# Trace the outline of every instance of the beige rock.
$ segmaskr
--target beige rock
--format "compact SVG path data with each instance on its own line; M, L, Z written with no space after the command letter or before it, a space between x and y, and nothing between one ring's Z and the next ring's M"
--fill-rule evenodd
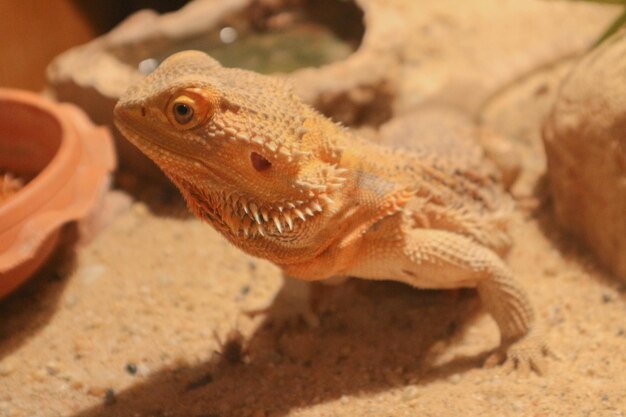
M113 126L112 117L112 110L120 95L131 85L135 83L144 76L139 70L142 59L150 57L152 52L161 52L169 48L179 40L191 37L202 31L215 26L227 15L245 6L251 0L231 0L227 2L211 0L193 1L178 12L159 15L151 10L142 10L132 15L110 32L84 45L68 50L54 59L47 69L48 89L57 100L75 103L88 113L91 119L99 124L111 126L115 134L116 146L121 166L135 172L151 178L164 179L159 169L130 143L121 137Z
M548 161L548 168L556 215L560 223L568 230L582 238L603 263L621 278L626 279L626 81L624 67L626 52L626 32L622 32L583 58L564 82L552 112L545 125L544 138Z
M510 190L517 200L518 205L530 209L544 203L549 197L546 175L547 165L541 127L550 113L558 94L559 87L576 62L576 58L572 57L546 67L541 67L501 89L485 104L477 118L482 126L487 127L501 137L507 138L509 147L520 157L519 176ZM481 141L487 152L490 147L496 155L496 160L501 160L506 171L511 172L507 147L493 147L488 136Z
M583 51L614 17L617 8L579 2L475 0L466 3L453 0L408 1L402 0L355 0L356 5L362 10L365 31L357 50L346 58L320 67L306 67L284 75L291 82L297 94L327 115L350 126L379 126L395 116L433 99L450 104L474 114L485 101L501 87L537 68ZM70 50L56 58L48 68L48 84L57 99L77 103L99 124L111 124L112 108L120 94L144 75L139 71L158 64L158 60L179 49L204 47L196 40L233 20L251 26L258 25L259 16L266 16L265 27L289 25L290 14L281 12L280 8L311 7L312 1L196 0L176 12L161 15L145 10L133 15L109 33L87 44ZM155 166L124 139L118 136L117 145L122 167L153 177L162 177ZM354 24L355 16L338 21L341 29Z

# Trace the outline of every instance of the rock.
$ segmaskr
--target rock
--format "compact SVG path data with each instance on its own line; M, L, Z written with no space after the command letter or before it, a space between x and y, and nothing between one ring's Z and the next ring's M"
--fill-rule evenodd
M558 64L541 67L526 76L507 86L496 94L481 110L478 120L497 134L508 139L507 143L518 157L520 163L518 177L510 191L516 198L518 207L531 211L543 205L549 196L546 178L547 165L541 129L555 102L559 87L576 62L576 57L560 60ZM497 155L494 159L503 163L502 168L507 175L516 173L511 168L509 157L511 153L504 147L499 146L492 150ZM487 136L483 144L486 150L493 147Z
M69 50L56 57L47 68L48 90L57 100L75 103L88 113L91 119L100 124L110 126L115 134L116 146L121 166L143 176L165 182L165 177L154 163L121 136L113 126L112 117L112 110L120 95L131 85L136 83L144 76L140 71L143 60L151 57L150 52L162 53L177 42L218 24L224 17L248 4L250 0L234 0L225 2L205 0L193 2L177 12L160 15L151 10L142 10L132 15L110 32L86 44Z
M493 161L501 175L503 185L508 191L513 185L519 176L521 169L521 158L519 154L516 150L511 140L502 136L486 126L482 126L478 133L479 135L478 139L486 154L491 161Z
M369 126L377 128L395 116L433 99L453 105L473 115L500 88L538 67L581 52L614 17L617 10L597 5L528 0L523 2L503 2L496 0L479 0L464 2L433 0L418 2L399 0L314 1L294 0L257 1L249 0L197 0L174 12L160 15L146 9L132 15L109 33L87 44L70 50L57 57L47 69L48 87L57 99L79 104L99 124L112 125L112 109L120 94L139 80L163 58L180 49L209 49L205 43L212 34L241 25L253 34L268 28L287 26L313 10L321 17L350 7L359 11L325 23L331 31L350 35L349 43L359 47L347 57L324 65L303 64L303 68L281 75L293 85L295 93L333 119L354 127ZM157 167L119 134L116 141L121 167L155 179L166 180ZM228 47L237 53L237 39ZM362 21L365 32L349 29L359 27ZM493 35L507 32L507 37ZM532 21L533 31L527 30ZM315 23L316 17L306 24Z
M626 61L626 32L622 32L582 58L563 83L552 112L544 127L544 140L548 161L548 170L556 216L563 227L582 239L597 256L601 262L626 281L626 128L626 78L622 68Z

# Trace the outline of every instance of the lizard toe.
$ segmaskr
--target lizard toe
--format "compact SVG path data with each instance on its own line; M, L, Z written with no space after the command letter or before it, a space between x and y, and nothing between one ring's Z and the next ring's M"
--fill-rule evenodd
M524 376L528 375L533 371L539 375L544 375L548 367L546 357L552 353L548 346L532 338L524 338L507 346L502 346L497 349L488 357L484 363L484 367L492 367L502 364L502 370L506 373L515 372Z

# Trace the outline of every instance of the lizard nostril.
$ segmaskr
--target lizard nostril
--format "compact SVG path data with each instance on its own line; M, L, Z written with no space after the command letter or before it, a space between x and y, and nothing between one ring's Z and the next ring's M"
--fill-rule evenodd
M145 117L146 115L146 110L144 106L142 106L141 109L141 113L142 117Z
M259 154L255 152L250 153L250 157L253 167L258 171L263 171L268 169L271 167L271 163L265 158Z

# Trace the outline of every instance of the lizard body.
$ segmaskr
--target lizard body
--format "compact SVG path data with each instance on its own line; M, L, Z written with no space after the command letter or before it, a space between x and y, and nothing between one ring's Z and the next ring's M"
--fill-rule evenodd
M191 210L222 233L229 241L248 253L273 261L290 277L306 280L326 280L348 276L401 281L420 288L445 288L476 287L482 301L501 329L501 347L491 359L542 371L545 346L536 328L533 311L525 294L501 258L511 244L505 226L513 203L501 188L492 168L474 148L428 145L407 150L382 146L359 138L345 128L338 126L299 100L283 81L242 70L225 68L202 52L187 51L170 56L157 70L122 96L115 109L116 124L128 139L154 160L180 189Z

